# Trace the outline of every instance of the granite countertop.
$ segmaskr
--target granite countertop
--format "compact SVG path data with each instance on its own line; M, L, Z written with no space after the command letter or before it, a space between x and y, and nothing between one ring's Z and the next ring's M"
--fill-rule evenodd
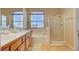
M20 31L16 33L11 33L6 35L2 35L0 38L1 42L1 48L3 46L16 39L27 33L31 31L32 30L22 30L24 31Z

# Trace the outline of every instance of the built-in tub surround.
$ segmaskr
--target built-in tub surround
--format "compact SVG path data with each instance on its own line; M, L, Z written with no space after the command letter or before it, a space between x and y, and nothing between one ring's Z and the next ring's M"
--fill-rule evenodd
M50 41L50 28L48 26L47 28L41 29L35 29L37 30L34 29L32 33L33 41L33 43L42 43L40 44L45 43L49 43Z

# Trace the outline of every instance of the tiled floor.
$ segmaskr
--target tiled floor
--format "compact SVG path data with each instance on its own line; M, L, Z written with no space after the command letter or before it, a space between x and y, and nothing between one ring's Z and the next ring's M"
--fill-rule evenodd
M56 45L44 44L33 44L32 47L32 51L72 51L72 49L66 45Z
M58 44L60 43L55 44L49 43L51 44L47 44L48 40L48 38L47 37L39 36L33 36L33 40L32 43L33 41L32 46L32 51L72 51L72 49L63 43L64 44ZM47 39L46 40L46 38L47 38Z

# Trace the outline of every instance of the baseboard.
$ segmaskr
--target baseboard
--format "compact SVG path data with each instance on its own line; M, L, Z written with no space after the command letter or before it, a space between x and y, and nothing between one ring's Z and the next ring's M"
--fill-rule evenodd
M51 41L50 44L53 45L64 45L64 41Z

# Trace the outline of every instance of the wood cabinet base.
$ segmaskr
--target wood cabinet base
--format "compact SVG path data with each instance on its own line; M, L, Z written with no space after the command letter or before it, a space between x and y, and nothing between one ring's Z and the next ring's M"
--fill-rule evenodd
M13 41L7 44L2 47L1 46L1 51L27 51L29 48L31 44L30 42L31 40L31 33L33 32L28 32L30 33L27 33L24 35ZM29 36L29 34L30 34L30 35ZM28 37L29 37L29 38L28 39Z

